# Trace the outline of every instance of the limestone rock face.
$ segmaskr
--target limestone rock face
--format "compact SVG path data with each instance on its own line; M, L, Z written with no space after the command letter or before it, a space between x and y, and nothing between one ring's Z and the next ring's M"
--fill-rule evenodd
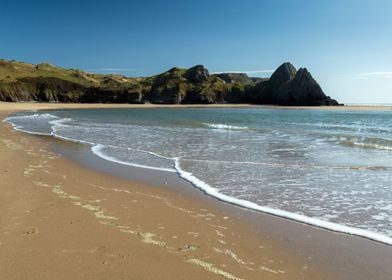
M305 67L297 71L293 65L287 62L278 67L270 79L249 77L243 73L226 73L210 75L208 70L203 65L197 65L188 69L174 67L163 73L149 77L126 77L121 75L88 73L77 69L65 69L46 63L36 65L17 61L0 60L0 101L18 102L23 101L56 102L124 103L142 103L147 102L165 104L178 104L243 103L293 105L339 105L336 101L325 95L320 86Z
M293 79L279 87L276 93L276 99L279 104L293 103L293 105L311 103L320 101L326 98L326 97L318 83L314 79L311 75L306 68L301 68L298 72Z
M294 78L288 82L284 84L278 89L276 97L277 104L286 105L308 105L312 106L325 105L339 105L336 101L325 95L319 84L317 82L306 68L300 68Z
M179 84L175 84L177 85L169 86L157 87L153 87L147 96L147 100L152 103L159 104L177 104L181 103L184 94L181 89L181 85Z
M264 104L272 104L292 106L320 106L324 105L328 106L333 105L339 105L337 101L332 99L328 96L326 96L320 86L310 73L306 68L302 68L297 71L293 65L289 63L284 63L276 70L268 81L258 83L252 90L248 97L253 102Z
M210 89L206 88L196 88L196 89L188 91L184 97L182 101L183 104L210 104L215 103L217 102L216 97L216 93Z
M275 90L277 89L285 83L288 82L294 78L297 72L295 68L291 63L287 62L285 63L284 63L276 69L269 80L269 82L273 89Z
M186 71L185 75L188 80L193 83L202 83L208 81L208 79L210 75L208 70L202 65L197 65L191 68Z
M26 77L12 83L1 85L0 83L0 101L9 101L13 102L26 101L55 102L78 102L80 97L84 94L85 87L79 84L57 78L49 77L38 77L34 78Z
M218 77L223 80L227 83L252 83L253 81L247 74L243 73L222 73L218 74L215 74L216 77Z
M145 100L152 103L161 104L176 104L181 103L183 95L185 90L183 84L187 80L183 77L184 73L184 70L175 67L161 74L157 75L154 79L150 89L145 96Z
M139 104L144 103L143 96L143 92L140 88L136 87L131 87L127 89L115 88L101 88L91 88L87 90L85 94L81 97L79 101L83 103L128 103Z
M221 73L217 74L211 75L219 78L227 83L234 84L241 84L245 85L250 84L256 84L256 83L268 80L268 78L253 77L249 77L246 73Z

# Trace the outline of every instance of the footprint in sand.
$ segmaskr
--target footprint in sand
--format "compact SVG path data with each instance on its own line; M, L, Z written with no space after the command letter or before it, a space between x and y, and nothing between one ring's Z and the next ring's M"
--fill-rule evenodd
M26 228L23 232L23 235L29 235L38 233L39 231L37 227L30 227Z

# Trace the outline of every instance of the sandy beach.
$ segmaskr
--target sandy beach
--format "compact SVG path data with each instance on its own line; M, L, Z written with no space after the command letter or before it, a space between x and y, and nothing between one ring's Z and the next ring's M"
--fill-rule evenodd
M386 262L392 255L390 246L326 231L267 215L252 212L221 203L193 190L181 191L165 186L165 179L156 178L156 184L147 184L131 178L119 178L98 170L91 169L60 155L52 150L49 139L25 134L14 130L7 123L1 122L0 129L0 279L241 279L388 279L392 272ZM0 103L0 120L15 111L66 108L148 108L156 105ZM326 110L392 110L389 106L338 106L340 107L321 107ZM215 107L220 106L267 108L283 108L272 106L240 105L210 105ZM312 109L308 107L293 108L284 109Z

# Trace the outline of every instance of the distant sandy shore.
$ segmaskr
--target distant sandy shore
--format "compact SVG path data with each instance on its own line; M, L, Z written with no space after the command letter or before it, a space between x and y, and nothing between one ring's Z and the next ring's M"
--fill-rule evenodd
M0 279L195 279L339 279L332 276L340 270L334 264L334 259L354 275L352 279L369 279L368 275L376 275L376 279L384 279L385 271L370 271L366 264L375 262L386 268L378 259L388 258L390 252L381 245L323 231L274 217L251 213L248 218L242 217L246 211L231 207L219 207L215 200L184 195L169 188L123 180L86 168L55 153L46 138L27 135L11 129L9 125L2 121L0 128ZM24 110L87 108L124 108L185 107L180 105L159 106L155 105L8 103L0 103L0 119L13 112ZM208 105L208 107L237 107L282 108L273 106L233 105ZM324 109L351 109L370 110L376 107L316 107ZM257 226L251 226L252 215L265 220ZM305 255L301 249L309 245L314 252ZM283 232L276 236L270 234L276 231ZM379 247L384 251L378 257ZM360 254L369 251L369 257ZM321 261L311 262L321 256ZM206 107L194 105L186 107Z
M256 108L281 109L285 109L289 110L293 109L312 110L316 109L321 110L358 110L362 111L377 110L392 110L392 106L383 106L379 105L371 106L360 105L338 106L288 106L266 105L242 104L167 104L169 105L161 104L100 104L66 103L44 103L26 102L16 103L0 102L0 107L2 111L7 110L13 111L16 110L32 110L55 109L70 109L93 108L242 108L240 107L249 108Z

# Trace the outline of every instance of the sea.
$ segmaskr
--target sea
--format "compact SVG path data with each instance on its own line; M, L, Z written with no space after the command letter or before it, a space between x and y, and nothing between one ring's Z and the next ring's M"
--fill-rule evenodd
M392 245L392 110L341 110L242 108L133 108L129 109L91 109L39 111L18 113L6 119L15 129L33 134L50 136L87 145L93 153L103 159L133 168L144 168L174 173L208 195L222 201L253 210L271 214L329 230L355 235Z

